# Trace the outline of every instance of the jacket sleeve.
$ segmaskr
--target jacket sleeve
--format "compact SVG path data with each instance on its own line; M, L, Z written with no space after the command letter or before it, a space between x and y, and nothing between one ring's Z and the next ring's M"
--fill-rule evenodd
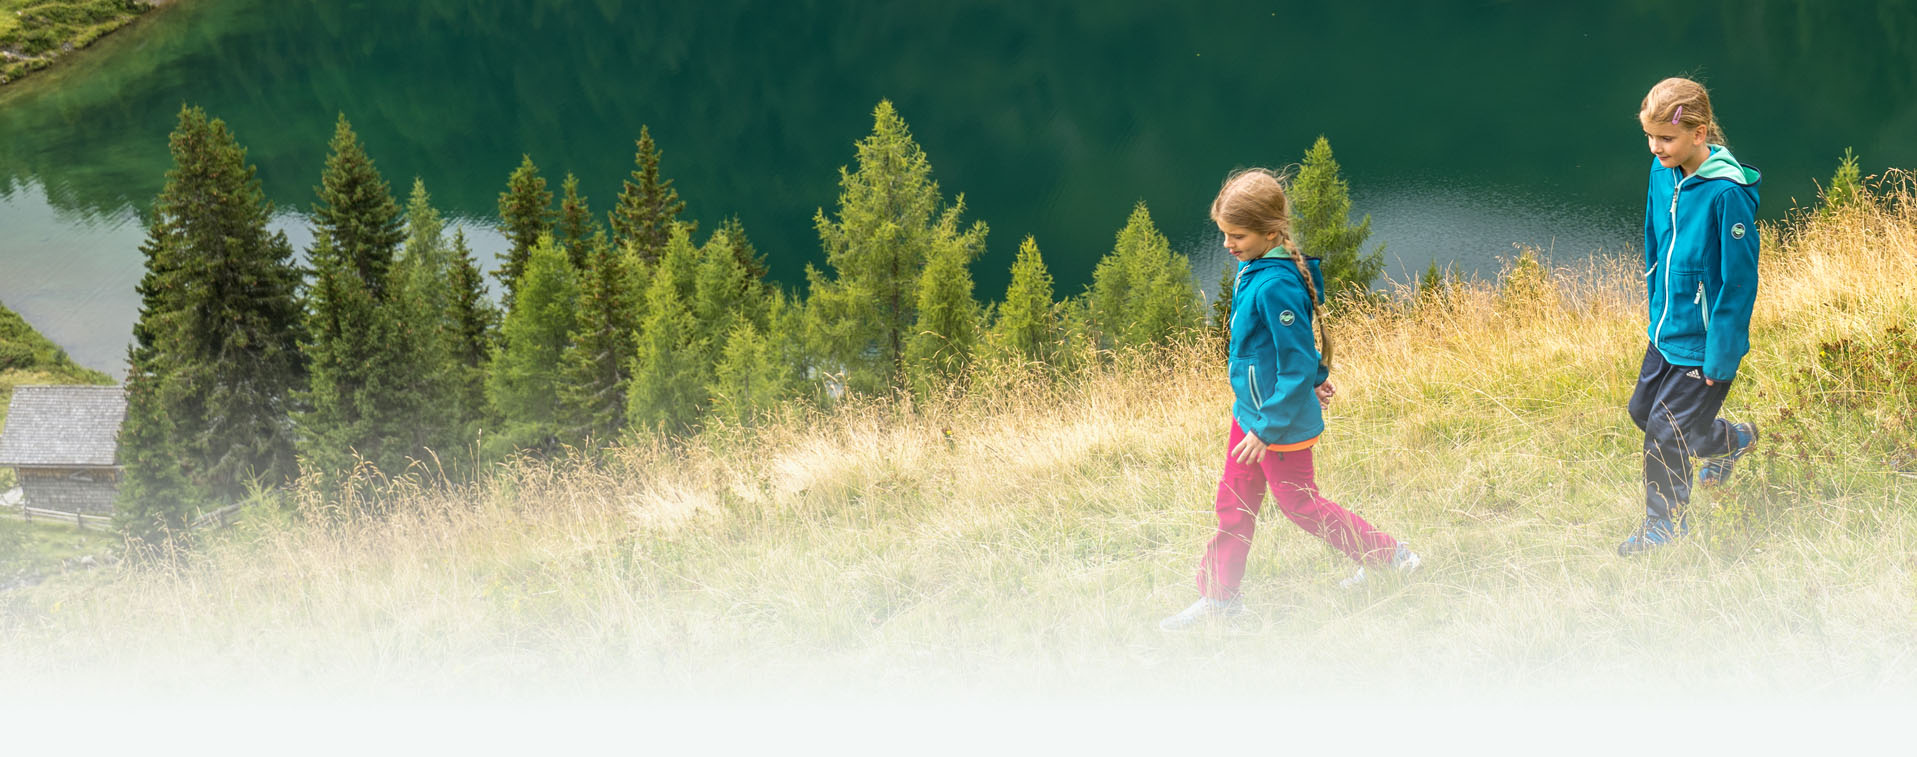
M1749 351L1749 328L1758 282L1759 243L1754 204L1745 192L1735 191L1720 193L1716 214L1721 285L1709 304L1710 327L1707 332L1704 375L1718 381L1734 380L1742 358Z

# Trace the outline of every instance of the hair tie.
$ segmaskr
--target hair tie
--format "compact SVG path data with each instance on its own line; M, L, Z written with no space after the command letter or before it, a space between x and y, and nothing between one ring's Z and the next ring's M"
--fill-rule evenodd
M1678 124L1681 118L1683 111L1683 105L1678 105L1671 122L1674 125Z

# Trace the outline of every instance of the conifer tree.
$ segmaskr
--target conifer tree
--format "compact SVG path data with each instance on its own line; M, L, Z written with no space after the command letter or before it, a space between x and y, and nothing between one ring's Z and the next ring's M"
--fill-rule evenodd
M1224 267L1218 286L1218 292L1212 303L1213 315L1211 325L1214 332L1222 338L1229 338L1230 322L1238 270L1238 264L1235 259Z
M567 423L566 435L574 439L611 440L625 425L629 372L637 349L637 308L634 294L626 288L629 280L625 256L618 252L602 230L588 243L590 252L581 280L577 317L565 354L560 391L562 414Z
M500 193L498 201L502 230L509 244L496 275L503 286L505 306L510 309L518 291L530 251L542 236L552 232L553 220L552 204L553 196L529 155L522 155L522 164L509 175L507 191Z
M694 297L699 254L689 240L690 230L682 224L675 225L646 292L645 319L641 326L628 395L628 425L638 428L660 428L675 433L691 428L703 412L713 367L690 304Z
M717 362L717 352L731 335L740 321L750 321L758 328L764 327L765 307L762 282L750 275L738 256L730 235L723 230L713 235L700 250L690 305L699 330L695 336L706 343L713 353L708 356L712 362Z
M420 378L429 374L434 324L416 306L404 280L393 275L398 247L408 237L389 189L343 117L339 121L314 208L314 245L307 255L315 277L308 293L306 354L311 371L306 400L309 409L298 418L304 434L300 449L306 467L330 486L354 466L356 455L388 475L399 475L431 440L427 410L436 398ZM437 254L429 249L420 249L422 256Z
M762 282L770 272L764 255L759 252L750 240L739 217L734 215L722 222L717 233L723 233L731 245L735 255L746 272L747 279Z
M497 349L487 381L487 395L496 413L504 424L503 437L506 443L519 446L539 445L560 430L555 412L562 355L575 328L580 286L567 254L549 235L542 236L528 254L520 296L510 307L501 326L502 346Z
M1200 325L1202 317L1198 292L1192 281L1188 260L1171 250L1167 239L1157 230L1143 201L1136 205L1124 228L1119 232L1114 249L1096 265L1089 300L1089 314L1105 348L1118 348L1165 342Z
M330 239L333 252L345 260L376 300L385 300L385 287L396 250L405 237L400 211L386 183L363 148L342 112L338 118L320 187L315 190L321 201L314 205L312 219L316 235L323 233Z
M686 205L680 199L671 179L663 179L660 174L660 153L649 133L649 127L642 125L641 134L636 144L635 169L624 183L616 206L609 214L613 241L621 247L630 245L642 262L649 266L657 263L669 241L671 230Z
M399 328L408 330L417 351L410 360L416 367L420 400L418 437L424 446L434 449L448 449L462 438L456 404L446 400L455 392L461 378L453 363L456 335L454 316L454 259L443 235L444 223L421 179L416 179L407 204L407 237L403 251L393 270L397 296L389 305L397 315Z
M1860 167L1851 147L1847 147L1837 169L1822 193L1823 202L1819 212L1820 217L1828 217L1839 209L1856 203L1863 193Z
M1321 135L1306 154L1298 174L1288 189L1296 220L1293 230L1304 256L1320 258L1326 286L1325 298L1330 299L1352 292L1366 292L1383 270L1382 244L1367 253L1361 250L1370 234L1370 218L1368 214L1355 226L1350 223L1351 206L1348 186L1325 138Z
M1021 245L1014 263L1004 302L998 307L992 329L993 339L1008 350L1018 360L1025 362L1048 363L1060 340L1053 298L1053 278L1048 272L1034 238L1028 235Z
M464 237L463 228L454 232L449 288L452 295L447 317L451 330L448 346L448 354L451 390L442 400L450 407L452 430L462 442L473 439L478 425L489 413L489 405L485 395L486 371L493 351L499 314L487 298L486 286L478 263Z
M592 253L593 236L597 230L586 200L578 191L578 179L569 171L562 185L562 197L557 227L558 240L567 249L576 270L583 271L587 268L587 259Z
M142 300L129 357L129 411L122 433L127 485L118 499L122 525L144 536L181 525L191 504L225 504L245 496L256 481L273 487L288 479L295 470L288 416L292 393L305 376L298 350L300 322L296 291L299 275L285 236L265 229L272 212L252 165L223 122L196 108L184 107L168 143L175 164L154 204L143 251L147 270L138 287Z
M930 179L930 163L889 101L881 101L874 111L874 132L856 145L857 170L841 169L837 219L828 219L822 209L814 216L831 276L808 265L807 341L814 345L828 372L843 371L847 387L860 392L877 392L904 387L907 342L918 319L919 287L928 252L940 244L967 246L986 235L984 224L975 224L958 239L957 228L964 209L963 197L941 212L938 185Z
M980 306L974 298L969 264L982 249L983 231L962 236L954 229L942 228L935 232L936 241L930 251L918 287L917 318L908 343L906 360L911 367L913 384L922 393L934 392L957 379L968 364L977 341L980 324ZM956 219L948 215L941 223L955 223Z
M737 426L747 425L782 402L791 393L791 374L783 369L776 340L763 332L749 320L741 320L727 337L709 390L711 415L726 423Z
M160 379L137 357L138 349L130 349L129 368L126 382L127 410L119 435L119 459L123 467L114 519L117 528L128 535L154 543L183 534L194 504L204 496L195 493L186 479L184 467L187 462L172 451L179 448L176 429L167 414L166 401L159 393Z

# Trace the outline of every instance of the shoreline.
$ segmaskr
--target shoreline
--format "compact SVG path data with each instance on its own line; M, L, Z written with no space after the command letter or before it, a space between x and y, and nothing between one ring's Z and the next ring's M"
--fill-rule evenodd
M16 48L0 47L0 91L9 86L62 66L99 42L174 4L176 0L137 0L146 8L135 13L81 28L76 34L62 41L57 47L35 55L29 55Z

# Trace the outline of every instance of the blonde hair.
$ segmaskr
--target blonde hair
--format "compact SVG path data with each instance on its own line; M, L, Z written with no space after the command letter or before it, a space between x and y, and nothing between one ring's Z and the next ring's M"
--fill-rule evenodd
M1671 123L1687 129L1707 126L1707 141L1712 144L1727 145L1722 128L1715 119L1708 92L1702 84L1688 78L1672 77L1661 81L1649 91L1642 102L1638 116L1642 123Z
M1215 223L1234 226L1262 234L1274 234L1273 246L1284 250L1295 265L1305 285L1312 313L1316 315L1319 296L1316 284L1303 255L1292 247L1288 199L1283 186L1285 178L1282 174L1265 168L1255 167L1236 171L1226 178L1212 204L1210 214ZM1327 328L1318 325L1315 316L1313 322L1318 329L1323 365L1330 366L1331 352Z

